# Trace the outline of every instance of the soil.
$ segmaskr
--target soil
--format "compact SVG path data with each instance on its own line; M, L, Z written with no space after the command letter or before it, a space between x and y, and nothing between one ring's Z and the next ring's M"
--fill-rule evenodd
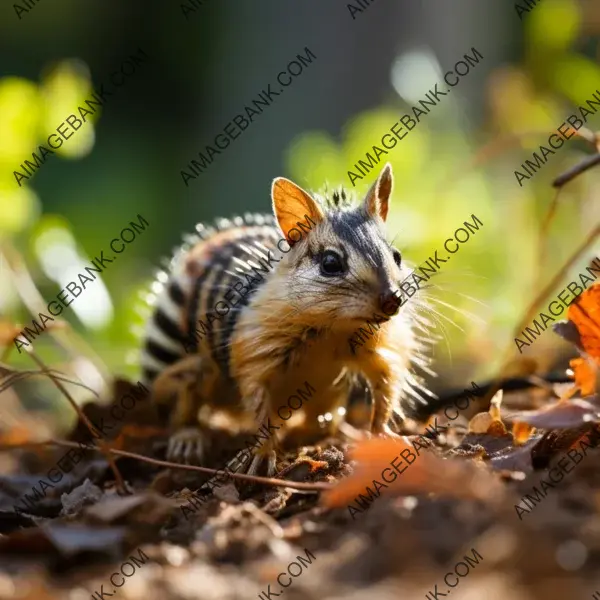
M450 423L441 410L437 413L438 433L427 442L416 435L424 425L407 421L406 441L421 443L421 453L393 483L373 494L362 510L352 498L332 508L322 492L229 480L195 494L206 501L186 500L208 480L208 475L150 464L131 457L116 456L116 465L128 487L129 495L118 494L114 475L103 453L72 450L78 461L60 480L52 469L70 449L50 445L24 451L6 450L0 458L13 472L0 478L0 597L26 600L104 598L216 599L277 598L368 598L377 599L458 597L463 600L590 598L600 586L600 475L596 448L597 396L586 398L587 405L575 409L576 403L546 414L543 409L556 403L551 390L537 389L504 394L501 420L484 427L462 414ZM280 455L278 478L293 481L333 484L358 475L357 463L350 460L355 442L342 436ZM167 435L151 402L140 402L127 420L108 437L113 447L164 460ZM215 431L204 466L221 467L239 440ZM536 418L553 422L519 434L511 425L510 412L543 408ZM110 409L91 403L84 407L94 424ZM88 429L80 422L69 439L90 442ZM115 387L115 399L128 384L121 381ZM562 473L561 482L549 484L551 474ZM382 481L378 469L366 477ZM390 463L394 455L376 460ZM22 502L26 492L34 502Z

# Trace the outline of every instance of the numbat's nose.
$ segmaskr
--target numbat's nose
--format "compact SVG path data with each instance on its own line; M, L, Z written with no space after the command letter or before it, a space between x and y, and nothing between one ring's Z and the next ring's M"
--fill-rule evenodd
M388 316L393 315L397 313L399 308L399 301L396 297L392 291L388 291L379 295L379 301L380 307Z

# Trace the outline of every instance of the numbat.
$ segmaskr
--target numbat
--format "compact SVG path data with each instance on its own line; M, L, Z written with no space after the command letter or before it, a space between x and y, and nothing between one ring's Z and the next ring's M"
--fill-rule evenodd
M169 272L160 273L152 289L157 291L154 311L146 330L142 364L147 383L152 383L155 400L170 409L170 424L174 429L166 455L175 461L203 460L202 415L222 412L242 429L255 433L264 422L274 433L252 453L243 470L255 474L264 458L269 476L275 473L277 446L289 435L303 441L334 433L350 397L361 397L366 405L365 383L371 397L367 427L374 434L394 436L389 425L417 400L425 402L416 389L423 389L412 368L428 365L423 353L428 341L416 332L425 322L417 313L423 301L415 297L404 305L398 301L400 283L410 274L398 251L386 241L385 226L393 184L392 168L387 164L361 204L354 207L342 189L329 194L310 194L286 178L276 178L272 185L273 217L258 215L219 220L216 227L196 226L198 236L189 237L170 262ZM310 385L311 395L290 418L277 412L288 397ZM361 347L350 342L357 329L375 318L380 315L374 334ZM328 416L324 430L322 414Z

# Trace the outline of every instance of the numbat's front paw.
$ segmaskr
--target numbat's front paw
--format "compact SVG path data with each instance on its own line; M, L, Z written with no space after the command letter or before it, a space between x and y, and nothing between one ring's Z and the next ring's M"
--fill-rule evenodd
M375 436L379 438L390 439L403 439L402 436L394 432L388 425L384 426L382 431L378 432Z
M233 469L233 465L237 463L238 467L235 472L251 475L256 475L264 459L267 460L267 477L273 477L277 471L276 462L277 458L275 450L258 448L253 453L252 459L248 461L246 450L241 451L230 461L229 466Z
M204 437L202 433L198 428L188 427L173 434L169 440L167 450L167 459L170 461L185 464L202 464L204 453Z
M267 462L267 477L273 477L277 471L276 464L277 457L275 450L268 450L270 451L256 452L254 457L247 471L247 474L252 475L256 475L261 464L265 459Z

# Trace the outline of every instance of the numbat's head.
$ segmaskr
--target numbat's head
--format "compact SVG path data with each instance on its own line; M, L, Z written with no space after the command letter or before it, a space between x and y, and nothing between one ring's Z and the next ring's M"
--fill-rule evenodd
M361 204L355 207L348 201L343 190L325 198L314 197L286 178L276 178L271 189L275 217L283 234L292 248L280 265L278 274L286 280L283 285L295 314L303 320L326 327L347 326L356 327L358 321L363 321L384 310L388 316L395 313L394 293L398 293L400 283L410 273L403 266L400 252L386 240L385 226L393 185L392 167L387 163ZM287 245L283 242L279 247L285 249Z

